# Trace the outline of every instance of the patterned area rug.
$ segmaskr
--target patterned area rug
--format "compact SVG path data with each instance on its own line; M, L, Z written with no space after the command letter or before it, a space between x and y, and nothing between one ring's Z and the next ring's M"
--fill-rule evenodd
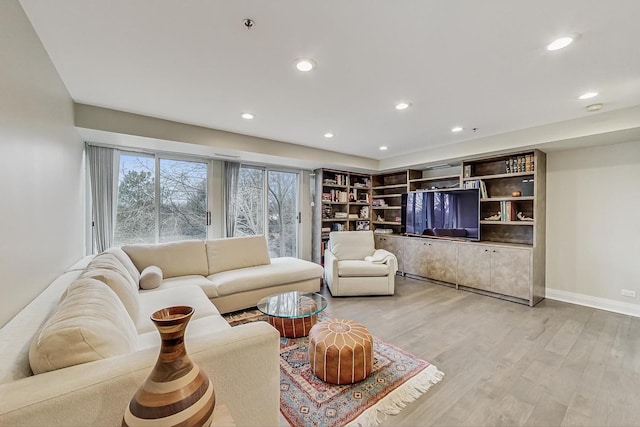
M389 414L397 414L409 403L415 400L443 378L444 374L428 362L374 337L374 361L372 373L363 381L350 385L335 385L323 382L313 375L310 369L308 359L308 337L293 339L281 338L280 343L281 368L280 405L281 413L292 426L376 426ZM232 326L252 321L265 320L258 310L251 310L243 313L233 313L229 316L225 316ZM329 315L321 313L317 321L330 319Z

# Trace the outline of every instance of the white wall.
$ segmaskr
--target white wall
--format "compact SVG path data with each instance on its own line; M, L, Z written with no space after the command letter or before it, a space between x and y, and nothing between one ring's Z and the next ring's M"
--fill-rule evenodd
M629 314L640 315L640 192L640 142L630 142L603 146L547 153L547 234L546 280L548 297L604 308ZM621 289L636 291L637 299L621 296Z
M57 276L84 255L84 178L83 143L73 126L73 105L70 97L18 2L14 0L1 0L0 5L0 260L0 326L4 324Z

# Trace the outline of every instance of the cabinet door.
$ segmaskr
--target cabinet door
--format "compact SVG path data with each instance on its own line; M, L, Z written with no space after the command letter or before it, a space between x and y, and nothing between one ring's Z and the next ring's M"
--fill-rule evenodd
M484 245L458 244L458 272L457 279L459 285L490 291L491 289L491 255L490 248Z
M427 277L428 271L428 247L425 239L419 239L405 238L404 243L403 257L404 273L423 277Z
M398 271L404 272L403 261L403 237L399 236L374 235L375 245L376 249L384 249L392 253L396 256L398 264Z
M530 299L531 255L531 249L496 247L491 248L491 249L491 291L498 293L528 300Z
M455 242L429 240L427 244L428 249L427 268L427 277L431 279L456 284L457 256L457 246Z

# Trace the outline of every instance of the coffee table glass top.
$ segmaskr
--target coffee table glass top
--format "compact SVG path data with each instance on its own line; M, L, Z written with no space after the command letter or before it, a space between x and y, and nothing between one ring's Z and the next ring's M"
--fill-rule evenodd
M326 309L327 305L327 301L321 294L295 291L291 291L273 295L263 298L258 302L257 307L260 311L268 316L286 318L302 318L316 315Z

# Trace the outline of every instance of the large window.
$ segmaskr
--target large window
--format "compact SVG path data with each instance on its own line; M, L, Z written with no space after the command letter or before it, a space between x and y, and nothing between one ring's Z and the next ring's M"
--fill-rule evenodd
M131 153L120 153L117 206L114 239L116 245L135 243L149 243L164 242L188 239L206 239L207 223L207 162L176 160Z
M299 216L298 201L299 189L298 185L299 173L263 169L254 167L242 166L239 173L238 190L236 201L236 219L235 236L266 234L270 255L274 257L289 256L297 256L298 250L298 220Z

